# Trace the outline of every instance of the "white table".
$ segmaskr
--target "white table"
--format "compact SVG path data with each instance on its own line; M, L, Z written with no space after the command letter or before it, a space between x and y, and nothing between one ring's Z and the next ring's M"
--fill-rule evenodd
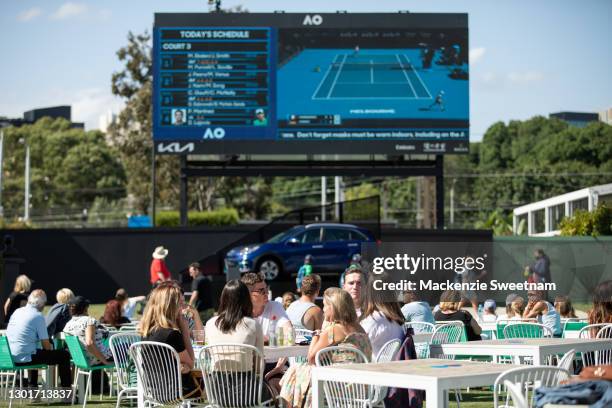
M556 355L563 354L572 349L582 353L591 351L612 350L612 339L578 339L556 338L540 338L538 339L512 339L477 341L450 344L430 345L430 352L432 357L438 356L442 353L448 355L466 355L489 356L496 358L500 356L511 356L532 357L535 365L544 365L547 357L551 355Z
M312 372L313 408L324 407L324 400L323 381L334 381L392 387L417 389L426 391L427 408L442 408L448 405L448 391L458 388L493 385L499 374L510 369L520 367L515 365L495 364L471 361L457 361L441 359L416 359L418 360L398 361L383 363L353 364L346 364L322 367L313 367Z

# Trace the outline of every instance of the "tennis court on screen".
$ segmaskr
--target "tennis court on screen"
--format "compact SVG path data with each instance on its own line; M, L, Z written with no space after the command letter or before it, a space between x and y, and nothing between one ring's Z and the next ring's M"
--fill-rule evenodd
M406 55L401 53L378 54L354 53L336 54L327 68L325 75L311 98L315 99L431 99L432 95Z

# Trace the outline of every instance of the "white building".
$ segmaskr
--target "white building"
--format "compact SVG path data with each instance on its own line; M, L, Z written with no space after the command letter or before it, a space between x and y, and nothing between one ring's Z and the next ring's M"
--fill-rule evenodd
M117 119L117 114L113 113L110 109L107 112L99 117L99 130L106 134L107 131L109 126L112 124L116 123Z
M586 188L525 205L517 208L513 210L513 231L515 235L518 233L519 226L526 223L527 229L523 232L530 236L554 236L560 234L559 225L562 218L572 216L576 210L581 209L591 211L596 208L599 204L605 203L612 208L612 183L603 185Z
M600 121L612 126L612 108L610 108L599 112L599 119Z

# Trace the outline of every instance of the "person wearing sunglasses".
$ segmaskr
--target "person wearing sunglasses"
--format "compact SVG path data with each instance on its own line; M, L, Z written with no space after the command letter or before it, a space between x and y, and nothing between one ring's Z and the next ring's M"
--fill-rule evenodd
M270 331L275 327L282 327L285 329L292 329L292 324L282 304L278 302L269 300L268 295L268 286L262 273L246 273L241 277L241 281L246 285L249 290L251 299L253 306L253 312L252 317L261 325L264 336L264 341L268 342ZM278 391L280 387L278 383L283 374L286 358L282 358L276 363L266 364L265 370L267 379L270 385Z

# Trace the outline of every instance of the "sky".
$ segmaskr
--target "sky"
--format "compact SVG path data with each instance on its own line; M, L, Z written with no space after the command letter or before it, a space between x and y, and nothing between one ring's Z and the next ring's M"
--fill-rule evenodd
M241 5L251 12L271 12L279 9L288 12L333 12L337 10L353 12L392 12L400 10L415 12L460 12L469 14L470 44L470 106L471 140L478 141L490 125L497 121L521 120L562 110L596 112L612 107L612 0L413 0L393 1L336 0L332 1L223 0L223 7ZM207 0L123 0L89 1L22 0L0 2L0 116L21 117L25 111L39 107L72 104L73 121L85 122L87 129L97 129L100 116L110 111L119 112L124 102L111 94L111 75L122 68L116 56L116 51L127 43L127 32L141 33L152 29L154 12L207 12Z

